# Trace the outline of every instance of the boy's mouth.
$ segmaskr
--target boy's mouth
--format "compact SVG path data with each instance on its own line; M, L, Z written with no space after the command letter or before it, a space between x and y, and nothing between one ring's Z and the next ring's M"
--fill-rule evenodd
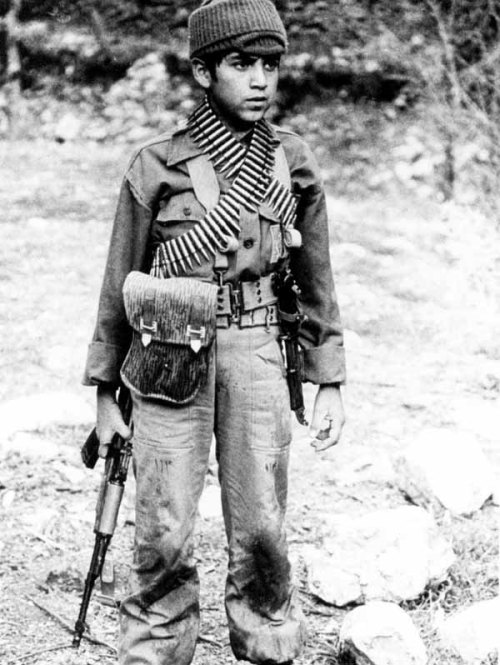
M251 106L261 106L266 104L267 102L267 98L265 97L253 97L255 98L251 98L247 99L247 103Z

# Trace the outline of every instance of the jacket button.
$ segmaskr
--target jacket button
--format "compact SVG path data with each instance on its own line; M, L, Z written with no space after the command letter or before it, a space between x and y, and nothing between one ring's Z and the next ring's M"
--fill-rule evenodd
M183 210L183 214L187 217L189 217L191 214L191 208L186 206Z
M255 243L255 240L252 238L247 238L243 243L244 248L249 249L253 247Z

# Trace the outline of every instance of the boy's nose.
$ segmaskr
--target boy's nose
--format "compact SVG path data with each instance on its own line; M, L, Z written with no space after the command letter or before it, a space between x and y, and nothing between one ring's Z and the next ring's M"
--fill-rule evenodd
M256 61L251 71L252 75L251 80L251 85L254 87L264 88L267 84L267 79L265 70L262 62Z

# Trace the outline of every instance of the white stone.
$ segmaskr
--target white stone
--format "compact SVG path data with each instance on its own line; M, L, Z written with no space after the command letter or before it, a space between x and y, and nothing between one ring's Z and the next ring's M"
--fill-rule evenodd
M81 359L77 353L76 355L74 349L72 346L60 344L60 345L51 346L42 351L43 365L52 372L62 376L69 373L70 368L76 368L81 366Z
M81 467L77 467L61 462L56 462L53 467L62 477L62 478L68 482L72 488L87 482L88 480L89 471L82 464Z
M437 501L454 514L469 514L479 509L495 490L495 480L492 468L473 435L462 432L435 428L428 428L419 433L396 462L399 486L415 503L425 506Z
M352 662L357 665L427 665L427 653L422 640L416 628L408 615L396 604L384 602L375 601L353 610L346 615L340 631L339 640L340 653L345 657L350 657Z
M3 455L14 452L18 453L21 457L29 459L46 459L44 460L54 459L61 451L58 445L50 441L39 435L28 432L17 432L10 437L0 442L0 454Z
M76 394L55 391L51 392L36 394L7 401L0 404L0 439L11 435L16 432L42 430L50 426L58 425L71 426L85 425L89 426L95 422L95 411L88 401Z
M386 600L398 602L418 597L428 585L442 581L456 558L450 545L440 534L432 516L423 509L415 506L404 506L397 508L374 511L358 517L341 517L328 519L329 536L324 537L324 551L305 550L303 555L308 572L308 580L311 591L324 601L341 607L351 602L365 602L369 600Z
M469 432L471 436L478 435L497 444L499 437L499 414L500 410L498 401L494 400L486 400L478 398L468 398L462 397L455 400L450 404L450 411L457 428L463 431ZM484 325L494 325L493 319L490 321L483 321ZM492 312L492 317L496 316L496 312Z
M404 144L398 146L393 150L393 154L398 158L412 162L422 157L425 152L425 147L419 139L413 136L409 136Z
M71 141L76 139L80 133L81 123L79 119L74 115L70 113L65 113L58 122L55 129L55 137L62 141Z
M353 265L357 265L360 262L365 262L369 257L369 251L360 244L348 242L344 242L335 245L333 252L333 258L335 263L336 269L340 271L350 269Z
M362 338L359 334L354 331L348 329L344 329L344 342L346 349L347 354L348 353L361 351L365 345L365 344Z
M199 506L199 512L202 519L217 519L222 517L221 496L221 491L219 486L212 484L206 486L202 494Z
M31 511L24 514L22 520L25 525L39 533L43 533L56 521L60 514L58 510L49 507L39 506L34 508Z
M343 568L341 563L333 563L331 557L318 550L303 553L303 557L306 564L308 584L311 591L324 602L341 607L353 602L362 602L363 598L360 576L354 573L349 567Z
M437 623L437 627L439 635L445 645L459 654L465 662L474 665L479 665L491 654L498 653L499 639L500 599L495 599L477 602L465 609Z
M16 494L15 490L8 489L0 494L1 500L1 504L4 509L9 509L13 504L16 498Z

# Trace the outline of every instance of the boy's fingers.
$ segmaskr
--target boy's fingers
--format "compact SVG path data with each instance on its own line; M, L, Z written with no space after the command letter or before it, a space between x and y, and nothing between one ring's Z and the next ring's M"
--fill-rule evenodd
M312 421L309 429L309 433L312 439L324 440L329 434L331 426L331 419L323 417Z
M107 444L100 444L98 451L98 455L102 458L106 458L108 454L110 443L105 443Z
M125 440L129 440L132 436L132 431L124 422L117 424L116 431L119 435L121 437Z
M337 444L339 440L342 426L331 421L330 422L330 427L319 431L311 443L316 452L321 452Z
M326 435L321 438L317 437L310 443L316 452L320 452L332 446L336 443L329 435L328 431L324 431L319 433Z

